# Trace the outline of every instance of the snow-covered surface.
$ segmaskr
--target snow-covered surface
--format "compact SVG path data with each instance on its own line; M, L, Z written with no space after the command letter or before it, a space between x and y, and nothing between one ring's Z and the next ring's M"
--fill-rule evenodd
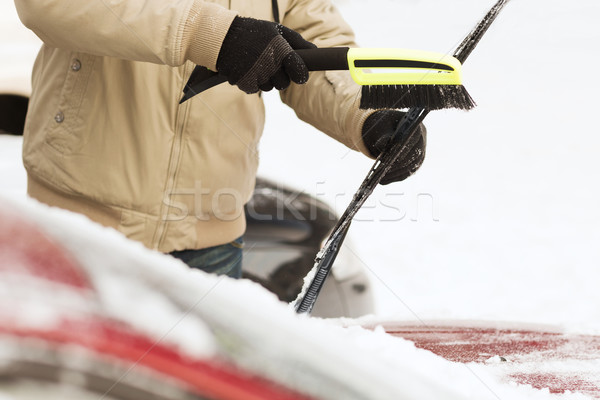
M595 112L600 81L591 78L585 68L599 63L598 1L512 0L464 66L465 85L480 106L471 112L443 111L431 113L425 121L429 131L427 160L419 173L404 183L378 188L351 228L352 248L347 248L371 274L378 300L378 318L420 321L430 319L499 320L557 324L570 331L600 333L599 249L600 229L600 189L596 186L600 146ZM140 312L138 324L155 335L170 334L173 320L164 319L159 326L143 321L143 311L123 291L135 290L160 306L169 298L210 325L225 326L252 351L235 355L242 362L288 383L299 375L280 368L293 358L304 371L313 368L333 381L341 380L355 390L381 390L382 395L402 391L408 398L555 398L546 392L499 384L482 365L455 365L414 347L411 343L356 327L343 329L331 322L299 318L256 285L192 273L174 261L152 253L80 218L25 202L25 175L20 163L20 139L0 135L0 195L9 198L72 248L98 278L103 301L123 319ZM261 146L260 174L305 190L342 211L372 163L295 119L273 92L265 96L268 108L267 127ZM336 2L355 29L362 47L405 47L450 52L493 2L477 0L374 0L370 2L348 0ZM193 346L192 332L203 331L202 323L189 322L189 332L183 323L173 334L173 342ZM12 10L12 2L1 2L0 15ZM96 240L102 247L83 252L76 249L94 249L88 240ZM199 355L208 345L186 350ZM144 267L132 260L144 259Z
M387 335L382 329L366 330L358 326L343 327L339 322L298 316L290 306L278 301L275 296L250 281L219 277L190 269L178 260L146 249L141 244L129 241L115 231L92 223L84 217L42 205L30 200L15 200L0 196L0 203L3 209L25 216L67 249L93 283L97 305L89 310L103 309L109 317L129 324L159 343L169 345L192 357L204 357L218 354L243 367L300 391L320 398L339 399L379 398L384 399L466 399L473 398L548 399L550 394L528 387L503 384L482 366L452 363L416 347L410 342ZM19 327L26 327L31 319L25 317L18 319ZM566 394L564 398L581 399L580 395ZM52 318L46 318L48 325L52 326ZM3 301L15 301L10 296ZM33 326L39 328L39 323L34 321Z

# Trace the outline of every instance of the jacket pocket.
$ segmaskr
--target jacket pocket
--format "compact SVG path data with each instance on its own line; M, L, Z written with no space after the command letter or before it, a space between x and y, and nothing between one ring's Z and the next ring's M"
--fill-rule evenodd
M93 69L96 57L81 53L71 53L63 85L55 108L52 122L46 134L46 143L56 150L63 154L75 151L85 143L84 120L84 116L81 109L83 100L87 90L89 82Z

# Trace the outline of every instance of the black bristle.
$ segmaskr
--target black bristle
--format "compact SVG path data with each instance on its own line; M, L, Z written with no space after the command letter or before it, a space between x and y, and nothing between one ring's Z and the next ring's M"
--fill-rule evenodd
M405 108L418 107L434 110L453 108L464 110L468 110L475 107L475 103L463 85L367 85L362 87L360 109L369 109L396 108L401 109Z

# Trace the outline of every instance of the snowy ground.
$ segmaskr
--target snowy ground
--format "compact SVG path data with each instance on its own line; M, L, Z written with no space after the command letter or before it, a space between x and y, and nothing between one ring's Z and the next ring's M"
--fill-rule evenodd
M426 120L429 136L427 159L420 172L406 182L379 188L351 228L352 246L349 250L371 273L378 301L378 317L417 320L444 318L501 320L559 324L570 330L600 333L599 243L600 235L600 188L595 184L600 165L600 140L595 115L600 82L575 63L593 66L600 61L598 52L600 3L596 1L512 0L464 67L465 84L480 107L470 112L442 111L431 113ZM261 146L260 174L289 184L321 198L342 212L372 163L293 118L293 112L281 104L276 93L267 94L267 128ZM450 52L494 1L470 0L374 0L368 3L356 0L337 1L341 10L354 27L362 47L405 47ZM18 197L24 194L25 175L20 163L20 139L0 135L0 194ZM2 1L2 11L13 4Z

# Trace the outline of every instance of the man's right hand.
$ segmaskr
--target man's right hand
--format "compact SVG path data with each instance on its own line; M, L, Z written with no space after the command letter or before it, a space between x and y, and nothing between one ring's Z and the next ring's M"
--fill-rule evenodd
M260 90L268 91L274 88L281 90L287 88L291 81L300 84L306 83L308 79L308 70L304 62L293 50L298 49L307 49L317 47L302 38L300 34L280 24L268 21L242 17L237 16L233 21L225 37L219 53L216 65L219 74L225 76L231 85L236 85L243 91L247 93L255 93Z

